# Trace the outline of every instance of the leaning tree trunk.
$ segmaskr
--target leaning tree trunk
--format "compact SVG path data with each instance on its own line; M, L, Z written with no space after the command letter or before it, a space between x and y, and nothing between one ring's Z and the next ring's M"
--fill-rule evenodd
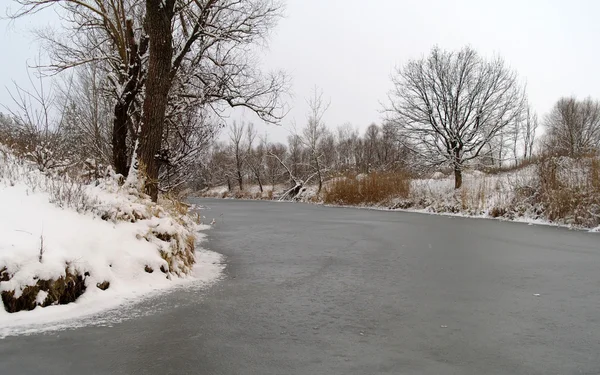
M263 193L263 187L262 182L260 177L260 173L256 172L258 173L255 173L257 180L257 181L259 185L260 192Z
M160 152L169 90L171 85L170 78L173 51L171 22L173 17L174 0L146 0L146 13L145 26L149 39L149 61L146 85L146 94L143 105L143 110L139 148L139 158L140 166L146 174L146 191L154 202L158 197L158 181L160 165L156 155Z

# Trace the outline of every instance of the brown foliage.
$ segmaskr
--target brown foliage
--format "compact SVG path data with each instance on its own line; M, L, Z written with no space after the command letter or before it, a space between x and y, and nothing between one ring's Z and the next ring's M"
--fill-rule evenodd
M354 205L380 203L384 202L388 199L398 197L405 198L408 196L410 188L410 175L401 172L393 173L384 173L376 172L362 177L351 175L335 179L327 184L326 191L324 197L324 202L330 204Z

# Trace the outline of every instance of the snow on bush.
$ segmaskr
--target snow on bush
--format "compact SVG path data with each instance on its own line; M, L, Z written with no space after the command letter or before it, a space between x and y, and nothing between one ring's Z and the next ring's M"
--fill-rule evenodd
M600 226L600 158L580 158L576 159L565 157L553 157L541 160L537 165L538 189L532 197L543 207L545 215L550 221L580 227L593 227Z
M464 171L463 186L459 189L455 189L453 176L444 178L416 179L411 182L410 194L408 200L404 200L392 208L416 208L438 213L461 213L474 216L505 216L519 200L518 193L520 188L535 185L535 170L529 167L512 172L494 175L488 175L479 171ZM401 207L402 203L409 207Z
M412 180L409 199L397 199L391 208L410 209L422 209L428 212L462 214L472 216L501 217L507 219L524 221L547 222L583 228L594 228L600 226L600 162L593 158L574 159L563 157L558 158L548 157L512 170L495 174L486 174L480 171L465 171L463 185L460 189L454 189L454 179L450 177L444 178L418 179Z
M205 268L206 275L191 275L196 259L195 245L198 231L205 228L190 217L187 206L174 201L163 201L160 205L152 203L148 197L120 187L116 176L111 175L88 184L81 184L64 173L41 171L2 148L0 152L0 280L0 293L6 311L13 312L73 302L94 304L99 300L113 304L132 294L137 295L174 285L180 280L206 276L216 277L219 266ZM211 263L219 263L218 258L199 254ZM0 308L0 323L5 321Z
M352 187L358 187L374 176L361 174L352 179L345 177L334 177L324 183L321 195L317 196L316 186L306 186L296 200L310 202L398 209L418 210L435 213L445 213L542 223L552 223L600 231L600 159L591 157L575 159L564 157L545 157L525 162L519 166L490 173L474 170L465 170L463 174L463 186L459 189L454 188L454 177L445 175L441 172L432 173L431 178L411 179L409 187L404 188L401 176L397 182L383 186L375 185L374 194L363 194L360 189L348 189ZM216 187L206 191L204 196L221 197L229 196L226 187ZM277 199L290 185L278 185L271 197ZM257 187L247 184L246 191L252 191ZM234 192L231 196L238 198L244 195Z

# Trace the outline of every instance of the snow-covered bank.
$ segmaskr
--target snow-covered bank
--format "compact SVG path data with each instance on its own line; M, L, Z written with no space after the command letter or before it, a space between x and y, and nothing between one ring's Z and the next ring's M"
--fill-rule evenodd
M390 192L387 197L376 202L354 205L355 207L385 209L485 218L496 218L528 223L557 225L600 232L600 194L599 161L591 159L550 158L542 161L499 173L487 174L477 170L465 170L463 176L463 186L459 189L454 189L454 179L452 175L445 175L440 172L434 173L430 178L412 179L407 193L400 197ZM353 206L343 201L327 199L328 189L336 188L340 189L335 196L344 196L343 184L336 184L342 179L348 182L348 177L338 177L325 182L322 194L317 196L315 186L309 186L298 201L321 203L326 202L333 205ZM228 192L226 187L215 187L206 191L201 195L212 197L234 197L268 199L263 195L255 195L255 186L247 186L244 192ZM287 186L279 185L268 195L275 200L284 193ZM365 175L359 175L350 180L357 181Z
M0 290L4 307L0 309L0 337L20 330L19 326L26 331L31 324L51 326L60 322L100 312L156 292L188 283L207 284L217 280L223 267L220 255L196 247L205 235L198 232L210 228L194 221L184 206L167 202L163 205L155 205L147 199L120 187L113 178L97 180L88 185L82 185L66 177L41 172L5 150L0 150L0 270Z

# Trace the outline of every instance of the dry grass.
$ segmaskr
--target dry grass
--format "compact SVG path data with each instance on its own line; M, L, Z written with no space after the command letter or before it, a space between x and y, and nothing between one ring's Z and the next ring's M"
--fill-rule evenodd
M486 193L488 190L488 182L484 175L479 183L474 186L468 186L465 184L461 187L458 193L460 198L461 210L468 212L479 213L485 211L487 204L487 198Z
M594 227L600 225L600 160L596 158L588 158L574 159L555 157L548 157L539 162L537 168L537 176L539 180L539 187L534 196L537 202L544 207L545 216L551 221L587 227Z
M356 176L350 175L333 179L326 185L324 196L324 202L328 204L355 205L384 203L392 198L404 198L408 197L410 189L410 176L405 173L381 173L377 172L366 175Z

